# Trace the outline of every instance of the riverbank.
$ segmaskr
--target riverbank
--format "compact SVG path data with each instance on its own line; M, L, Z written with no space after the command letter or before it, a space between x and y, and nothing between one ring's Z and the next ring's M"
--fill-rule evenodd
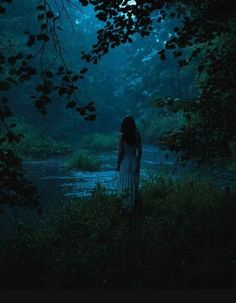
M28 220L18 225L10 239L0 241L0 288L69 288L87 289L116 288L140 289L153 288L161 289L224 288L235 288L235 279L236 227L235 223L236 207L236 191L226 191L205 180L186 179L181 181L174 181L167 178L157 178L145 183L142 187L143 210L131 217L123 216L120 212L120 202L117 196L109 193L101 186L96 187L89 197L63 201L58 205L53 207L49 213L41 219L40 224L36 224L34 220Z
M24 167L28 177L37 187L40 198L40 202L45 215L51 207L59 204L62 201L68 201L72 199L89 196L97 184L101 184L105 187L107 191L115 191L117 187L117 175L115 171L117 156L117 151L109 152L100 152L98 156L101 163L101 170L96 172L84 172L80 170L75 170L71 171L67 168L66 163L71 156L70 154L66 155L55 155L50 157L39 159L28 159L24 161ZM162 150L155 146L149 145L143 145L143 154L141 166L141 184L151 177L158 175L168 176L173 179L179 179L190 175L196 179L206 178L210 179L223 189L230 187L236 184L236 178L235 174L229 172L222 167L199 167L189 162L184 168L179 164L176 165L176 160L175 156ZM2 216L0 224L0 231L2 236L8 234L13 226L24 217L32 216L32 211L18 210L6 210L6 213ZM36 221L39 220L38 215L34 215Z

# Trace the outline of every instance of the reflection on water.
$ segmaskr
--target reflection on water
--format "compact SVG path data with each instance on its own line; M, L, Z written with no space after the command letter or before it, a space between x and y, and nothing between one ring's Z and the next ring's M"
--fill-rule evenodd
M55 157L44 160L30 160L25 163L25 168L27 172L28 178L34 181L38 188L41 196L41 202L45 206L54 202L63 197L68 198L79 197L88 195L97 184L101 184L109 190L115 190L117 187L117 174L115 171L117 157L117 153L115 150L114 152L104 153L98 156L102 163L102 167L101 171L95 172L83 172L78 170L70 171L65 167L65 157ZM141 166L142 167L141 174L141 181L143 180L149 171L159 171L163 165L173 167L175 161L173 155L171 158L166 156L166 152L162 151L156 147L152 146L145 146L143 149L143 154Z
M56 156L43 160L29 160L24 163L25 169L29 179L37 186L40 197L40 203L42 206L45 214L50 206L57 205L63 200L90 195L91 190L99 183L109 190L115 191L117 187L117 174L115 171L117 156L117 152L115 152L103 153L99 156L102 163L102 169L98 172L83 172L78 170L70 171L66 168L65 164L67 157ZM176 164L175 157L165 152L154 146L144 146L141 167L141 183L150 175L161 174L170 175L175 178L191 175L197 177L210 177L214 176L214 180L222 187L233 182L236 183L236 179L235 174L230 173L218 166L213 169L212 167L199 167L190 163L184 167ZM33 216L35 220L40 220L39 216L32 213L32 211L18 210L17 216L14 210L7 209L4 217L0 223L0 234L5 236L9 233L11 228L15 223L23 218L29 218Z
M102 165L101 171L95 172L83 172L78 170L70 171L65 166L66 157L54 157L44 160L33 160L25 162L25 166L29 179L34 180L34 182L37 186L41 197L41 203L44 208L53 203L57 203L62 198L72 198L76 197L87 196L97 184L101 184L109 190L115 190L117 187L117 174L115 171L117 156L117 152L102 153L98 156L101 161ZM232 182L233 175L218 168L213 169L212 167L200 168L190 163L184 167L177 165L174 156L154 146L144 146L141 167L141 184L148 175L161 173L170 175L176 177L183 175L193 175L196 177L213 177L222 185Z

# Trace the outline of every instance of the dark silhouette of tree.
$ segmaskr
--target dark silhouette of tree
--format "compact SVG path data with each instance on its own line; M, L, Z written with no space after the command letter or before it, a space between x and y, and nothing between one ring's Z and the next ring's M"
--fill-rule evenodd
M4 48L0 48L0 123L1 121L0 141L0 204L11 206L38 207L38 212L42 211L37 200L38 196L35 187L25 179L21 160L17 155L17 145L21 140L23 134L18 134L14 131L15 125L9 125L8 120L13 114L10 108L10 99L7 94L16 86L24 84L37 77L37 84L35 87L35 94L31 96L35 106L42 115L47 115L47 105L52 102L52 96L56 94L66 101L65 107L68 109L75 109L86 121L92 121L96 119L94 103L91 102L85 105L81 104L76 96L76 92L78 89L77 82L83 79L88 68L81 68L77 73L68 68L63 55L63 49L58 36L58 32L62 30L58 24L63 11L67 12L67 8L61 0L62 7L58 8L56 14L50 5L50 1L36 1L37 20L38 18L39 28L37 33L25 32L27 39L28 53L17 53L10 56ZM54 50L55 55L49 65L45 60L45 51L47 43ZM0 15L7 14L7 5L16 2L13 0L0 0Z

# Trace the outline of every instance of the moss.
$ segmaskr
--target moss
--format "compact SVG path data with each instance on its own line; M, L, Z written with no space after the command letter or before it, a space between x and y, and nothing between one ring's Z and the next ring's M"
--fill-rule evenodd
M98 158L85 150L81 150L74 154L71 159L70 159L66 162L66 166L70 169L76 169L84 171L99 171L101 167L101 162L97 159Z
M111 151L116 149L118 145L118 137L111 135L99 133L93 133L91 134L85 135L82 139L82 146L87 149L90 149L100 151Z

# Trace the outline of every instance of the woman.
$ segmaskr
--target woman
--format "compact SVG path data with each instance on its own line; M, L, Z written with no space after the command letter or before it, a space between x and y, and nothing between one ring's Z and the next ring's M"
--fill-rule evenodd
M140 165L142 154L142 145L140 135L137 129L134 119L130 116L126 116L123 120L121 126L119 142L119 150L118 154L117 167L116 169L119 173L119 191L121 195L122 199L122 206L128 213L132 213L138 201L138 191L140 176Z

